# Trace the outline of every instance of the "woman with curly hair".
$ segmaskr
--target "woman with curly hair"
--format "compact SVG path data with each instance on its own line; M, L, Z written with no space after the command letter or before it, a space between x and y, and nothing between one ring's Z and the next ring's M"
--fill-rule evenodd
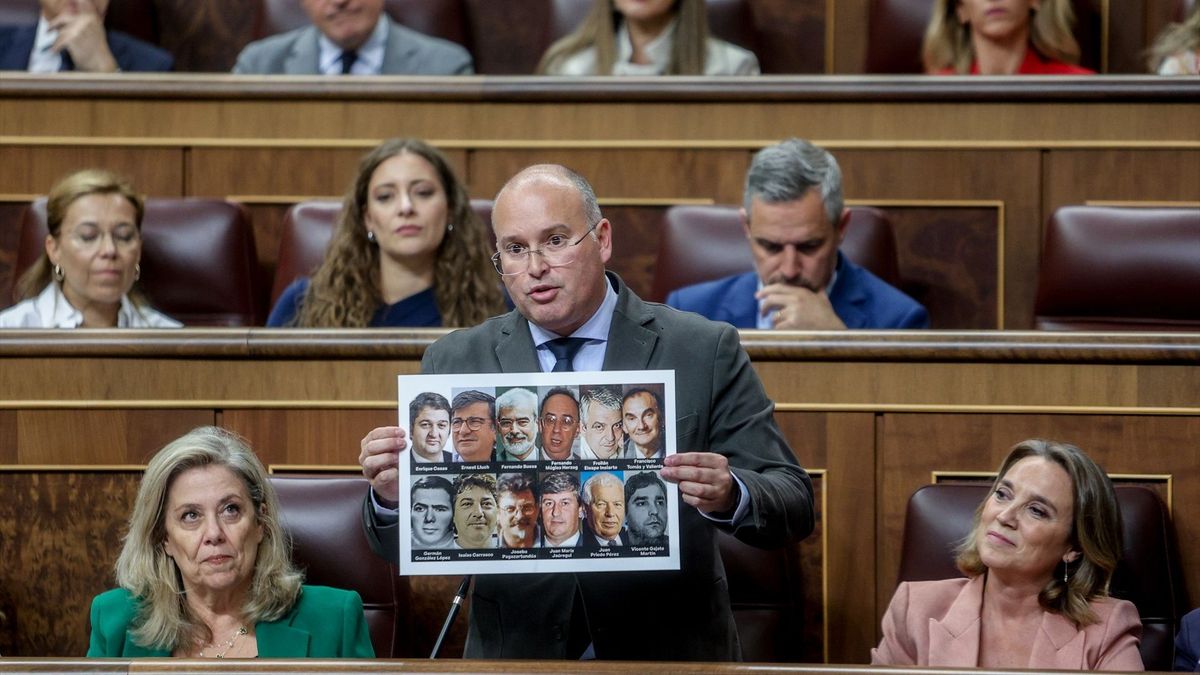
M1070 75L1095 74L1091 70L1078 66L1080 49L1070 29L1074 20L1070 0L937 0L924 38L923 57L926 72L932 74L1026 75L1031 74Z
M417 139L392 139L384 142L362 158L353 184L345 197L341 214L324 260L311 277L299 279L284 291L268 318L268 326L331 327L471 326L505 310L501 289L489 260L490 250L487 228L471 208L467 192L440 151Z
M757 75L760 71L756 56L751 52L710 36L704 0L596 0L584 21L574 32L553 43L537 66L540 74L575 76L600 75Z

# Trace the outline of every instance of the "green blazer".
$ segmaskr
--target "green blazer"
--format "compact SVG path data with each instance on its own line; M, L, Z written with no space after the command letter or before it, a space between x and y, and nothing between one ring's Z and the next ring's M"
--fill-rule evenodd
M286 615L275 621L257 623L255 630L260 658L373 658L374 654L360 596L356 592L321 586L304 585L295 605ZM93 599L90 616L91 630L88 657L170 657L170 651L147 648L134 642L129 632L140 602L126 590L119 588L104 592Z

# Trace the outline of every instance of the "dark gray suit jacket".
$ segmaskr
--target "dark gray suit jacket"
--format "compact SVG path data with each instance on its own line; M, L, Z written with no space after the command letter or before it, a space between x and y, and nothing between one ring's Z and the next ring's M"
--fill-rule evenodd
M457 75L474 73L471 55L461 46L449 41L429 36L405 27L389 19L382 75ZM236 74L268 74L319 75L319 30L313 25L253 42L246 46L239 55L232 72Z
M679 571L543 575L533 574L476 576L471 600L466 655L470 658L576 658L565 652L576 585L584 602L596 656L601 659L675 660L737 660L741 655L725 575L715 538L717 525L681 501L680 516L681 567ZM639 299L616 276L607 275L619 295L606 350L604 370L673 369L676 375L677 446L679 451L713 451L727 456L734 471L750 491L751 509L732 533L744 542L761 547L775 547L802 539L813 529L812 485L774 422L772 405L732 326ZM421 363L423 373L536 372L541 371L526 319L514 311L469 329L452 332L428 348ZM380 525L368 503L363 510L367 535L374 550L394 562L398 556L397 525Z

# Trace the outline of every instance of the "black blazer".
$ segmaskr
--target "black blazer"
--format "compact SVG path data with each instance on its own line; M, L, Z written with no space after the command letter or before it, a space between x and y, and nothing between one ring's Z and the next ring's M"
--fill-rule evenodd
M173 57L169 52L119 31L107 30L106 36L109 47L121 71L161 72L170 71L173 66ZM20 26L0 26L0 70L27 70L36 35L36 24ZM73 70L70 58L64 60L64 70Z
M597 658L652 660L737 660L741 655L724 572L715 537L717 525L680 501L681 570L660 572L489 575L476 577L471 600L466 654L467 658L576 658L566 652L575 588L582 596ZM798 463L774 421L773 407L732 326L641 300L610 272L607 278L619 294L606 351L604 370L673 369L676 374L677 443L679 452L705 450L724 454L750 493L751 509L732 533L747 544L773 548L801 539L812 531L814 518L811 479ZM526 319L514 311L473 328L452 332L427 349L422 362L422 373L541 372ZM363 510L367 534L373 548L393 562L398 556L397 525L380 525L368 503Z

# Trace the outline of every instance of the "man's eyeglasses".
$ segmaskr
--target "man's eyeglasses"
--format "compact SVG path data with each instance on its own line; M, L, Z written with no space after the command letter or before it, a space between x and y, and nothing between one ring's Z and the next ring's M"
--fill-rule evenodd
M598 221L582 235L573 241L566 234L558 233L551 235L542 245L540 249L531 248L523 244L511 243L507 245L491 257L492 264L501 276L512 276L527 270L532 253L540 254L547 265L551 267L561 267L569 265L575 261L577 252L576 247L598 227Z
M485 424L491 422L487 418L475 417L464 418L454 417L451 422L451 426L453 430L458 431L465 424L469 430L473 432L481 429Z
M576 423L576 419L570 415L565 415L560 417L552 413L545 413L541 419L543 425L551 428L558 424L560 424L565 427L573 427Z

